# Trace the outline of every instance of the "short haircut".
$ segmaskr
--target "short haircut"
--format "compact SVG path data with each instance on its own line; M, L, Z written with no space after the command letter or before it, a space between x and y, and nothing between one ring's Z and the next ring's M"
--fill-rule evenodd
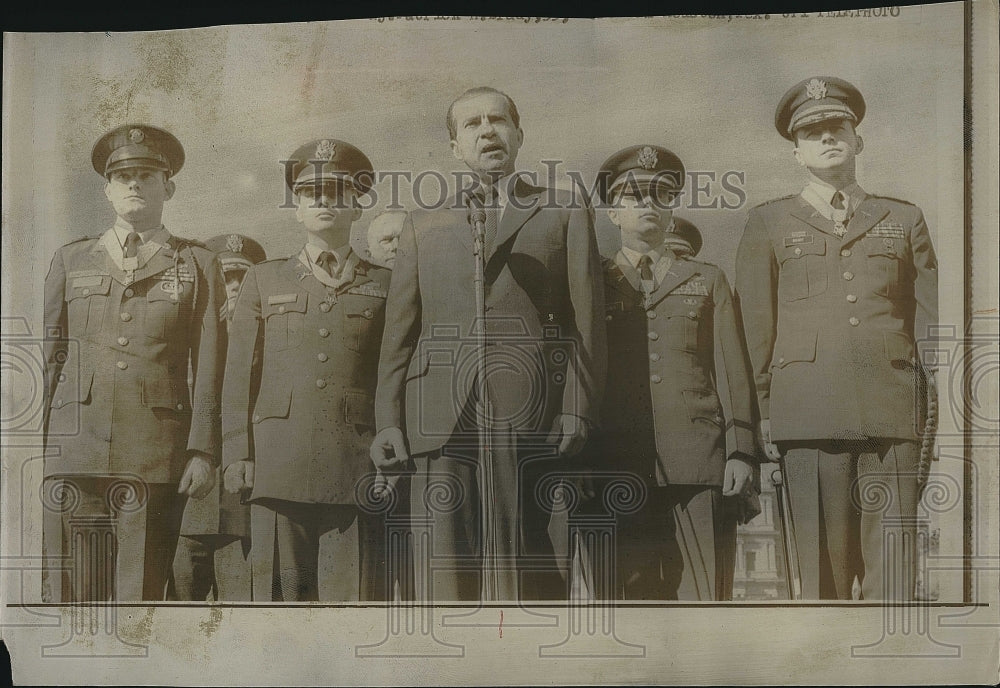
M455 104L465 99L476 96L486 94L496 94L502 96L507 102L510 115L514 126L520 128L520 118L516 105L509 95L497 89L486 86L481 86L468 89L452 102L448 109L446 119L450 140L454 140L457 135L457 125L455 121L453 112Z

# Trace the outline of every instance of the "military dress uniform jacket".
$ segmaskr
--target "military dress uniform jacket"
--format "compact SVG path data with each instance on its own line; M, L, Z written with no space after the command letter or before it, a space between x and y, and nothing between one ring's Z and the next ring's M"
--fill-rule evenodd
M150 484L179 482L191 451L198 451L218 461L220 454L220 395L226 345L226 296L221 269L214 254L189 240L172 236L130 279L115 265L99 239L89 238L68 244L55 252L45 283L45 335L46 387L48 392L47 445L63 447L59 456L46 461L46 475L75 474L100 475L129 473ZM194 386L188 387L189 366Z
M368 455L374 427L374 392L377 370L377 357L384 326L384 306L390 278L389 270L358 261L353 279L332 293L297 256L286 259L266 261L249 268L233 312L224 392L223 453L225 466L244 459L256 462L254 484L250 499L272 498L307 503L354 504L358 482L375 470ZM255 350L259 352L259 368L254 367Z
M487 312L488 364L498 371L487 378L494 415L517 436L539 438L549 434L555 414L573 414L595 422L606 370L606 347L600 262L591 215L586 208L571 208L570 192L535 187L515 177L509 187L510 200L498 223L497 236L487 257L485 296ZM386 314L386 332L380 357L376 411L378 428L404 427L412 455L430 452L450 441L476 443L475 425L458 428L460 415L474 392L476 364L474 327L476 316L473 241L467 210L452 207L431 211L415 211L407 217L400 239Z
M654 485L722 485L726 460L737 457L755 462L752 379L728 282L720 267L693 260L677 259L646 302L638 273L621 252L604 264L609 362L609 382L602 409L601 466L634 472Z
M923 423L919 409L920 370L916 364L915 338L926 339L929 326L937 322L937 262L921 210L908 202L868 195L858 205L841 239L834 230L834 225L799 195L764 204L751 210L738 253L736 285L763 418L771 418L771 440L860 439L867 437L919 438Z

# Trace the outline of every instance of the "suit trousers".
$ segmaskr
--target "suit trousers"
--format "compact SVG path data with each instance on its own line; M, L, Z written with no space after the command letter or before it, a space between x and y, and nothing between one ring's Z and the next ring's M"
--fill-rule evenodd
M482 472L477 448L448 445L440 451L413 458L416 469L410 479L410 516L413 533L413 569L415 593L417 601L472 601L480 599L483 570ZM552 513L544 496L536 494L543 479L560 470L561 462L554 458L554 447L540 446L533 451L512 441L510 436L500 432L501 441L494 443L493 464L493 489L488 497L493 513L490 526L497 546L497 576L499 580L499 598L505 600L541 600L566 599L569 584L562 574L548 529Z
M172 600L206 601L211 593L212 600L248 601L252 599L252 587L249 555L250 539L231 535L183 535L179 537L173 564L171 580L167 590L167 599Z
M42 596L60 602L163 600L178 537L186 496L177 494L176 484L145 484L113 478L80 475L46 478L46 492L63 491L65 508L58 510L47 504L43 520L43 539L46 552L43 575L47 589Z
M918 498L917 474L920 446L914 441L871 437L868 441L818 440L814 442L781 443L783 472L790 496L790 513L803 599L851 599L855 576L860 580L862 597L867 600L911 600L914 593L916 557L916 519Z
M734 500L722 496L720 487L700 485L650 487L646 503L636 513L619 516L616 530L617 570L616 596L629 600L667 600L710 601L731 599L732 595L736 548L736 514Z
M383 538L381 518L364 512L354 505L307 503L276 499L257 499L251 505L251 561L254 600L293 601L364 601L385 599L384 578L377 573L377 563L382 554L379 545Z

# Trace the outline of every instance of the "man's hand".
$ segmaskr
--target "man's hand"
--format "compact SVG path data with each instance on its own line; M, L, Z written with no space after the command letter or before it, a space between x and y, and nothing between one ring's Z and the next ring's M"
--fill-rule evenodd
M215 471L207 455L195 452L190 458L179 484L178 494L186 494L193 499L201 499L211 491L215 485Z
M223 476L223 481L226 491L232 494L238 493L242 490L248 490L252 489L254 484L255 466L254 462L246 460L242 460L229 465L225 470Z
M559 452L560 456L570 457L582 450L587 440L589 433L587 421L581 417L570 414L559 414L554 420L552 428L546 440L551 443L559 442Z
M733 458L726 462L723 483L722 487L724 496L736 496L742 493L752 485L753 469L751 466L742 460Z
M769 419L764 419L760 421L760 428L761 440L766 455L769 460L775 462L780 461L781 455L776 444L771 442L771 427Z
M408 462L409 458L405 437L401 429L397 427L389 427L381 430L374 437L370 450L370 457L377 469L390 471L401 468Z
M376 499L387 499L391 497L402 474L400 473L386 473L377 468L373 492Z

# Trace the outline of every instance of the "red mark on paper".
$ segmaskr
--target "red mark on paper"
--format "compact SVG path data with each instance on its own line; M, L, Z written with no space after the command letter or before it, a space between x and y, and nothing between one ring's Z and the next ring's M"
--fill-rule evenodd
M502 638L503 636L502 626L503 624L503 610L500 610L500 614L499 633L499 637Z

